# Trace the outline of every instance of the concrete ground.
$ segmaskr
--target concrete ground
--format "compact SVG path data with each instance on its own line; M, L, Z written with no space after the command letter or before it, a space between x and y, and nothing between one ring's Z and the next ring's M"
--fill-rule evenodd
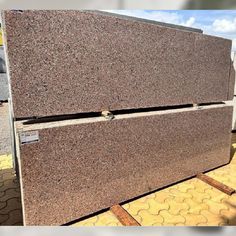
M2 103L2 105L0 105L0 155L6 154L10 154L11 152L11 136L10 131L9 114L9 110L8 103Z

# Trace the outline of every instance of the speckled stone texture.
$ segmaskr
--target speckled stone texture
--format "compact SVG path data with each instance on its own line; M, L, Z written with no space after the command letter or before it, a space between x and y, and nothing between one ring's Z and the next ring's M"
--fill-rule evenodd
M3 16L11 78L14 114L18 118L25 117L58 115L85 112L161 106L184 104L224 101L229 100L229 78L231 41L190 31L171 28L132 19L93 12L81 11L6 11Z
M236 94L235 87L235 75L236 77L235 72L234 65L235 64L231 63L230 75L229 86L230 90L229 88L229 93L228 98L229 96L230 100L233 100L234 96L235 92Z
M153 113L146 113L129 119L126 115L121 115L110 121L105 120L50 128L36 129L43 124L32 125L30 129L39 131L39 142L19 146L21 165L21 177L23 184L23 194L25 217L25 225L59 225L108 207L156 189L195 175L201 172L220 166L229 162L230 156L232 113L232 106L221 105L213 108L203 108L198 110L193 108L186 108L180 111L168 111ZM27 130L27 125L19 130ZM21 127L18 122L17 127ZM43 125L47 127L48 123Z

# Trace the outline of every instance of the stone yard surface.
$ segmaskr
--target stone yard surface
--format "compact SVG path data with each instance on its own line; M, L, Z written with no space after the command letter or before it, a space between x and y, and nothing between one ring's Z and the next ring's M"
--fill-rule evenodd
M16 175L14 170L13 165L12 155L0 155L0 225L23 225L22 210L20 192L19 180Z

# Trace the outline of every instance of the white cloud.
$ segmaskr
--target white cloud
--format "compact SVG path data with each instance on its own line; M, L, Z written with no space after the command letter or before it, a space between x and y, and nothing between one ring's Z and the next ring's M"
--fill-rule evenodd
M215 32L226 33L236 33L236 18L235 18L231 20L225 19L218 19L214 20L213 25L212 23L213 29Z
M189 27L190 27L194 25L196 19L194 17L190 17L186 22L186 24L185 25Z
M193 17L189 17L186 21L183 16L183 15L180 14L175 12L155 11L134 10L129 10L119 11L111 10L113 11L108 11L110 12L132 16L146 19L158 21L168 23L186 26L191 27L194 25L196 19Z

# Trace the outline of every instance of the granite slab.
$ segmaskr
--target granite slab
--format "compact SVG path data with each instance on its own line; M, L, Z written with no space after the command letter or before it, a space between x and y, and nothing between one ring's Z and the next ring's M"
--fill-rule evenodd
M112 15L88 11L55 11L5 11L3 15L4 32L9 62L9 70L11 78L14 114L15 118L48 116L90 112L99 112L103 110L113 110L186 104L216 102L230 100L229 93L229 80L231 41L226 39L205 35L191 30L175 28L117 15Z
M26 225L60 225L71 221L154 190L228 163L230 159L231 131L232 119L232 106L222 105L214 105L212 106L205 106L200 109L193 108L115 115L114 119L109 121L102 117L91 118L25 125L20 121L16 122L18 142L18 157L20 161L20 171L22 194L24 210L24 220ZM19 139L23 144L19 143Z
M229 92L228 96L230 99L228 100L233 100L234 96L235 92L236 94L235 85L236 87L235 80L236 77L234 65L232 61L230 71L229 87Z

